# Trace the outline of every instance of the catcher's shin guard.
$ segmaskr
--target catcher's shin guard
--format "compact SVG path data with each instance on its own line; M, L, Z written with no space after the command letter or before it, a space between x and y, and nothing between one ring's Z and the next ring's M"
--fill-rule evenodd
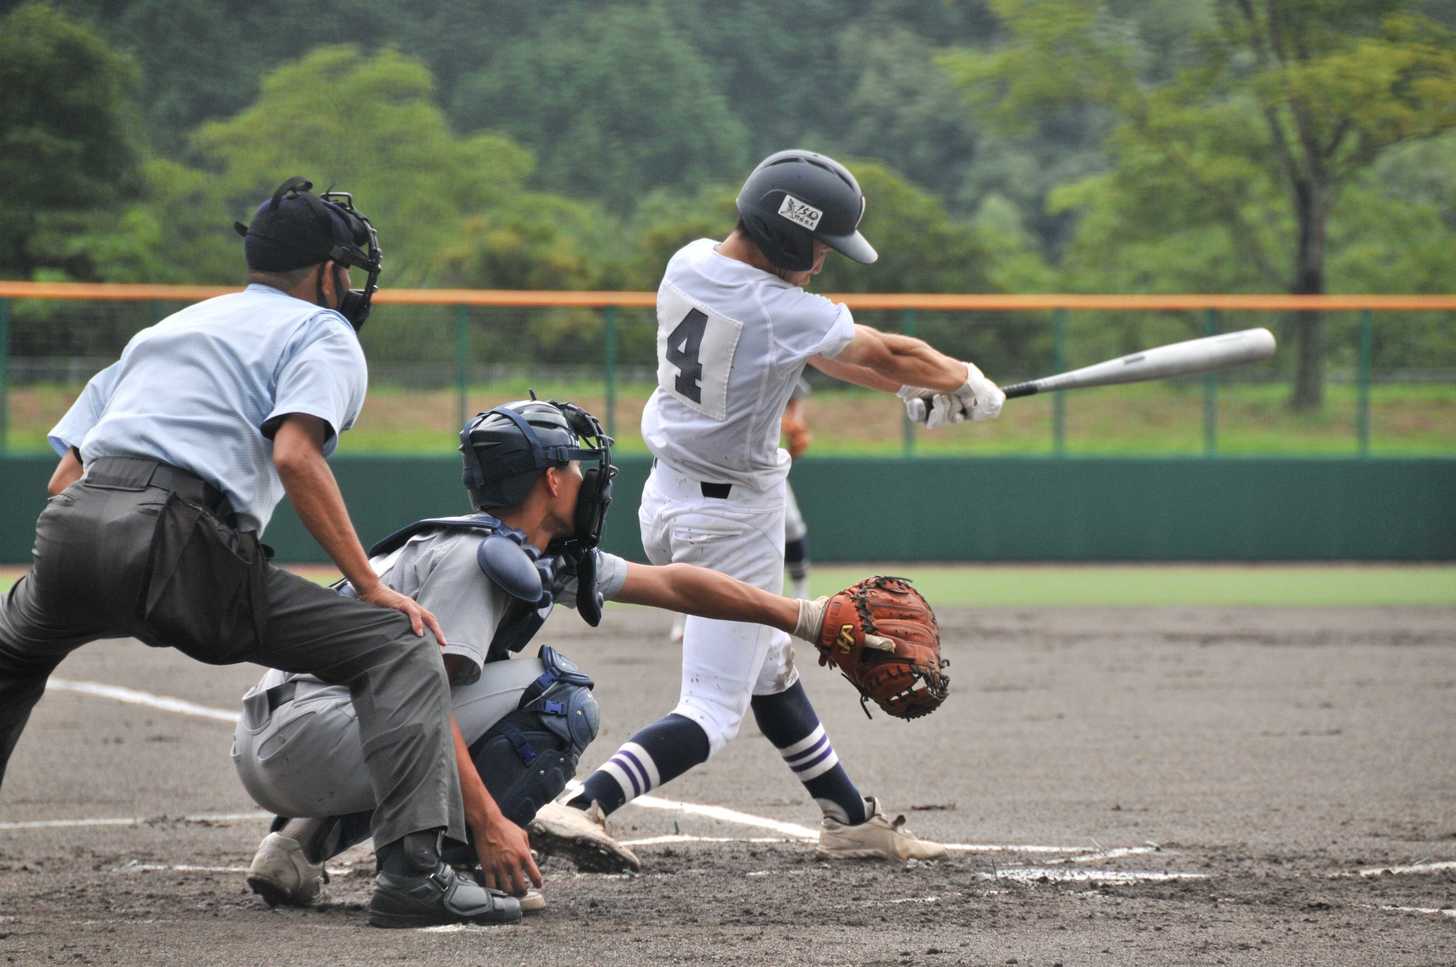
M540 807L556 798L574 775L581 754L596 736L599 728L599 706L591 691L593 682L570 661L548 646L543 646L539 656L546 670L522 695L518 707L500 720L471 746L471 757L502 812L517 825L526 826Z

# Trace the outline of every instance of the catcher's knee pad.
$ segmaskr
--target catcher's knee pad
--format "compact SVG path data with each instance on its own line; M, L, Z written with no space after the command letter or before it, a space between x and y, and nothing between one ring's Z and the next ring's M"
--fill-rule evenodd
M599 706L591 690L594 682L571 661L545 645L539 655L546 670L524 691L516 708L502 718L471 746L472 758L486 786L506 817L521 826L530 822L539 808L560 794L574 774L582 753L599 731Z

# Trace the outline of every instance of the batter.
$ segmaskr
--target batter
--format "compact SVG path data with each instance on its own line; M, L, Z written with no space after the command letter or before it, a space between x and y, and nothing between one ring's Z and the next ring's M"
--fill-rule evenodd
M930 425L997 416L1005 395L973 365L951 359L922 341L855 324L850 309L804 289L832 249L866 265L878 256L858 229L866 201L853 175L835 160L812 152L791 149L769 156L752 171L737 198L738 224L725 240L694 240L671 257L657 294L657 387L643 410L642 435L655 459L638 511L643 544L652 563L686 562L717 570L765 590L781 589L784 569L786 481L791 456L777 445L785 408L807 364L839 379L901 395L908 407L930 397ZM774 628L690 617L685 624L680 700L671 712L635 733L566 805L601 815L705 762L736 736L748 711L823 812L818 854L826 858L934 859L944 855L944 847L916 839L852 783L799 680L787 634Z

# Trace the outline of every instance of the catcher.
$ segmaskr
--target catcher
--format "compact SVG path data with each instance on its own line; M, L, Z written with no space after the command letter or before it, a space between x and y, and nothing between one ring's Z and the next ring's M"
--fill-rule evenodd
M460 434L466 486L476 515L417 521L371 548L371 564L385 583L448 618L452 632L444 657L450 675L456 762L465 799L470 844L445 853L451 864L478 868L483 885L521 896L542 882L521 827L536 818L534 830L586 868L638 868L637 857L571 810L549 803L561 792L598 728L591 679L547 645L535 657L506 660L530 642L555 601L574 607L594 626L607 598L729 620L760 622L818 641L833 641L833 656L853 682L859 674L872 697L891 710L910 708L878 668L896 663L884 634L904 636L907 655L934 640L934 617L924 607L917 627L904 611L879 611L883 602L908 600L856 589L814 602L784 598L695 566L650 567L633 564L596 548L615 476L609 439L590 415L571 404L531 400L503 405L470 420ZM320 896L324 861L368 837L373 799L362 765L365 755L348 689L273 669L245 697L232 751L235 765L254 800L279 815L252 861L246 882L270 904L309 905ZM520 906L527 911L545 904L533 890ZM938 652L922 664L938 677ZM387 911L372 911L372 921L389 926Z

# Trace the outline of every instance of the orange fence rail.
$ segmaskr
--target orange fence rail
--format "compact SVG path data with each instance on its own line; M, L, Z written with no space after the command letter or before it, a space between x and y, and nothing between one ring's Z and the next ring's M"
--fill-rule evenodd
M1456 295L1347 294L1319 295L1255 294L1032 294L832 293L828 296L855 309L872 310L984 311L1081 310L1179 311L1205 309L1228 311L1456 311ZM602 307L652 308L656 293L643 291L492 290L488 289L383 289L374 296L377 303L407 305L461 305L483 307ZM164 285L109 283L47 283L0 280L0 299L28 299L191 302L238 290L236 286Z

